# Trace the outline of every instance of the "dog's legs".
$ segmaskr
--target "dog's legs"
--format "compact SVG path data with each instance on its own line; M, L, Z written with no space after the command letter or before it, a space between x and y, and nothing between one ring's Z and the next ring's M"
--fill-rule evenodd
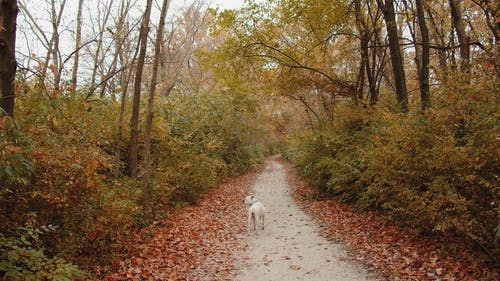
M256 231L257 221L258 219L255 213L252 213L252 220L253 230Z
M252 216L253 215L250 211L248 215L248 219L247 230L249 231L251 230Z

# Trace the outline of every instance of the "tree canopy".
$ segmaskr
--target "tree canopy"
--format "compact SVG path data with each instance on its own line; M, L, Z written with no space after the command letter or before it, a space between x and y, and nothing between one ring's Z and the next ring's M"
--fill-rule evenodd
M210 6L208 1L194 0L179 7L169 1L105 0L4 0L0 9L0 211L0 275L14 279L51 280L59 272L68 279L85 278L97 264L108 270L117 255L126 253L136 234L153 226L174 209L197 202L198 197L232 176L243 174L268 155L280 153L297 166L299 172L321 196L331 196L354 206L361 211L379 211L388 221L418 235L443 238L444 244L465 246L482 279L497 276L500 251L499 126L500 28L499 3L487 0L247 0L241 8L231 10Z

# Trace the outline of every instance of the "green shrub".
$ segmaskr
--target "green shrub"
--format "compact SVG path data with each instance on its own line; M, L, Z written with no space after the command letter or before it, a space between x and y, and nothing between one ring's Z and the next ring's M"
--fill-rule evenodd
M435 107L422 112L403 114L395 113L379 108L373 111L369 109L365 112L347 107L337 110L337 117L329 128L297 136L292 142L292 157L304 177L308 178L319 191L356 203L360 209L380 210L403 225L426 234L445 235L465 241L471 246L479 244L493 252L500 252L498 245L494 243L498 238L500 192L498 179L499 163L498 128L500 117L496 92L486 88L471 89L450 86L443 89L435 99Z
M362 174L366 168L365 159L362 153L362 149L366 145L370 146L367 142L374 129L372 123L378 123L372 112L366 112L350 107L339 109L343 117L339 117L332 126L319 131L305 133L297 137L291 145L296 147L288 153L290 158L298 165L301 175L310 179L314 186L320 191L331 195L335 195L347 201L356 201L363 191L363 187L357 184Z
M183 202L194 203L199 194L215 186L228 176L234 176L242 173L255 164L263 160L263 148L258 143L258 135L262 134L248 118L253 115L252 101L238 98L229 99L221 93L208 93L195 95L173 95L161 105L163 110L161 117L164 122L158 122L154 135L166 135L166 138L158 139L153 148L156 157L155 168L156 185L154 189L159 201L169 201L174 204ZM241 122L247 118L249 122Z
M0 274L7 280L15 280L38 281L46 280L63 281L72 281L86 276L85 272L81 270L75 265L68 262L64 259L56 256L51 258L45 254L45 250L41 243L40 236L50 232L55 231L56 227L49 225L38 228L34 228L29 226L20 228L18 232L20 236L7 238L0 233Z
M7 188L8 186L12 187L16 185L26 185L28 182L34 167L32 159L33 145L32 140L27 136L18 123L10 117L0 113L0 186L3 186L1 193L8 192ZM14 192L12 189L10 192Z
M23 225L22 221L23 217L23 211L28 205L28 196L23 196L31 190L30 179L34 170L34 162L33 154L38 155L37 152L33 152L33 142L16 121L9 117L0 114L0 223L0 233L10 229L14 230Z

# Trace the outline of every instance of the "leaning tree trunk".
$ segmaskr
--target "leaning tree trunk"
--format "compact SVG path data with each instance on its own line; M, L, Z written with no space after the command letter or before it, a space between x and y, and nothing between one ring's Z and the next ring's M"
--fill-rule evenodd
M400 109L404 112L408 112L408 98L406 84L406 80L404 71L403 60L400 48L399 47L399 43L397 26L396 22L394 4L393 0L385 0L385 4L382 0L377 0L378 3L383 13L386 25L389 41L390 54L393 71L396 93L397 99Z
M0 15L0 89L1 93L0 102L0 106L8 115L13 116L14 112L15 89L14 84L17 65L15 57L16 25L18 11L17 0L1 0Z
M140 35L139 39L141 44L137 64L134 85L134 92L132 109L131 124L129 144L128 167L128 172L129 176L134 176L136 175L138 159L138 147L139 125L139 116L140 102L142 78L147 46L147 42L149 30L149 26L152 4L153 0L148 0L147 3L140 31Z

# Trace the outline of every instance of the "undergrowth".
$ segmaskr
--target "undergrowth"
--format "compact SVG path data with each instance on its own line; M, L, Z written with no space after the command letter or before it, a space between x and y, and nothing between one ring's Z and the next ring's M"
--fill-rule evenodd
M470 248L483 252L485 260L497 265L500 254L500 193L498 175L500 169L498 137L499 125L498 96L493 86L473 89L450 85L434 93L435 106L423 112L419 111L406 114L397 113L380 106L373 108L360 108L349 106L339 106L335 120L325 129L298 133L291 141L287 156L295 162L301 175L309 180L314 187L320 192L354 204L361 210L373 210L380 211L402 226L425 235L439 236L449 242L463 244Z
M141 206L142 182L140 178L131 178L125 175L127 154L126 145L121 146L121 157L116 161L118 117L120 102L109 99L86 100L86 92L79 92L75 95L52 92L35 83L19 84L15 119L2 115L0 121L0 223L1 243L0 275L15 280L71 280L85 275L81 269L91 269L94 265L109 266L117 254L124 253L132 249L136 233L151 222L143 217ZM193 95L172 95L168 98L160 97L152 133L152 199L153 217L159 219L169 214L168 209L196 202L198 196L216 186L228 177L241 174L263 159L263 147L258 144L258 136L265 133L255 119L256 109L252 100L234 93L215 93ZM121 142L125 143L129 132L125 129ZM55 227L48 232L41 230L49 225ZM118 164L119 170L118 177L114 176L114 169ZM124 120L129 120L129 114L126 110Z

